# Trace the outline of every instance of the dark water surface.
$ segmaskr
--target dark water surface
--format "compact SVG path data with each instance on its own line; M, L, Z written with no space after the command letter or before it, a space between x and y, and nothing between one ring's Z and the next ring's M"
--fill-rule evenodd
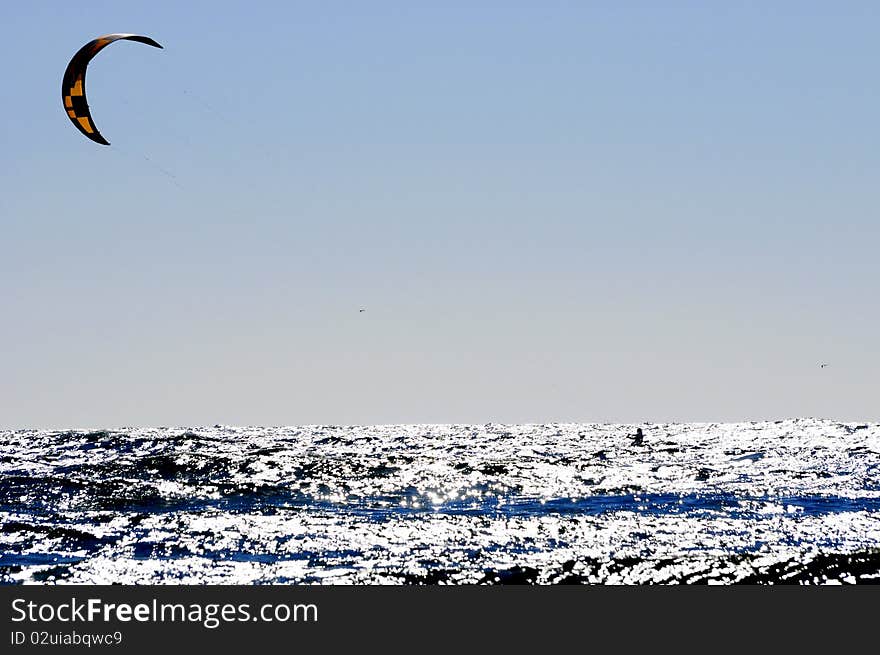
M643 425L644 443L630 439L637 426L569 424L535 425L457 425L164 428L109 431L0 431L0 583L192 583L427 584L522 583L870 583L880 581L880 426L802 419L763 423Z

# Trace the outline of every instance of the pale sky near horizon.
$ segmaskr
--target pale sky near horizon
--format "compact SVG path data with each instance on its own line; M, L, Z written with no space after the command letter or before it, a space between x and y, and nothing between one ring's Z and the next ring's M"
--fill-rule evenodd
M4 9L0 51L6 64L0 162L0 427L117 427L134 425L722 421L814 416L856 421L880 420L878 364L880 117L880 4L872 2L209 2L84 2L13 3ZM109 32L145 33L164 45L164 51L129 42L113 43L93 60L86 83L93 117L111 146L94 145L73 128L61 108L60 79L70 56L88 40Z

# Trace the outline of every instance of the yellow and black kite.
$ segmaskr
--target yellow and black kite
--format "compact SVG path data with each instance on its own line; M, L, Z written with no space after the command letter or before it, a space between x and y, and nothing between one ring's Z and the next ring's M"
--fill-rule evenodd
M90 114L85 91L85 79L87 66L91 60L98 52L111 43L118 40L128 40L140 42L158 48L163 48L160 44L149 37L131 34L108 34L95 39L83 46L71 59L64 73L62 84L62 95L64 108L73 124L88 138L102 145L110 145L108 141L99 133Z

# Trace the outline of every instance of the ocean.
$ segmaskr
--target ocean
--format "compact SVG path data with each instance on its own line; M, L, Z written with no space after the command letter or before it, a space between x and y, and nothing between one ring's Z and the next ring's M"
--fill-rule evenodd
M0 431L0 584L311 584L315 585L490 584L815 584L880 582L880 425L791 418L775 422L646 424L440 425L238 427L173 427L62 431L33 429Z

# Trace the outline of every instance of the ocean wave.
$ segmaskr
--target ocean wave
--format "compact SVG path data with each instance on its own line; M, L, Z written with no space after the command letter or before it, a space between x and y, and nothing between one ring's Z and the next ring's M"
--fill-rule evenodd
M230 427L68 431L22 430L0 432L0 583L76 583L114 581L133 584L226 583L376 584L762 583L877 582L880 524L880 426L805 419L761 423L618 425L597 424ZM644 439L631 438L638 426Z

